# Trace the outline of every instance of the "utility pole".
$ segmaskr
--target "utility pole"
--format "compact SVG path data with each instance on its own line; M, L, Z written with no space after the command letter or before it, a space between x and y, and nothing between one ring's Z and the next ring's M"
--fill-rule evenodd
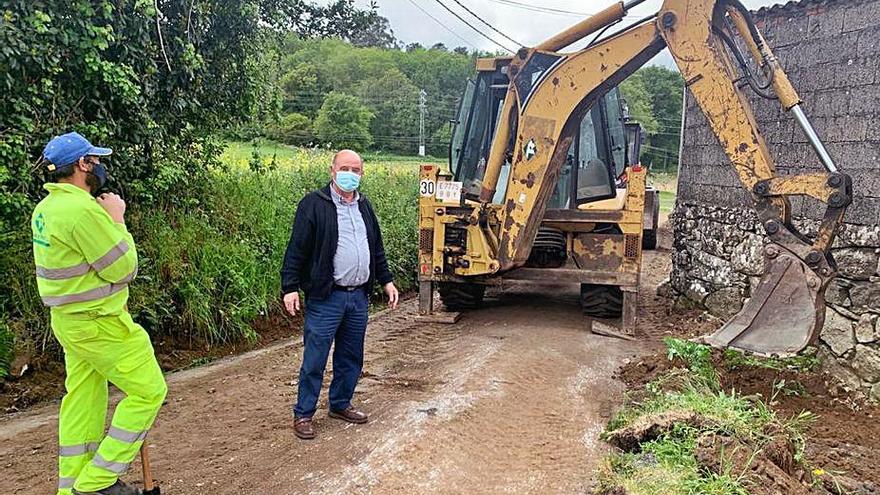
M425 130L425 117L426 111L427 93L422 89L419 94L420 125L419 146L419 156L425 156L425 138L424 134Z

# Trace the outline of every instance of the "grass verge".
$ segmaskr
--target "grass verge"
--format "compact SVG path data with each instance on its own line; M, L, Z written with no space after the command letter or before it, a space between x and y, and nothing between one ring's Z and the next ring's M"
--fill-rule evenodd
M655 494L736 494L765 493L765 489L778 489L780 493L798 493L806 489L801 481L809 477L804 458L804 431L814 419L812 414L805 412L785 420L779 418L765 402L754 396L742 396L734 390L722 390L715 366L724 365L708 347L682 340L669 338L665 340L668 359L679 361L683 366L664 373L630 396L626 405L607 425L602 438L620 449L607 458L600 470L598 493L642 495ZM767 361L728 353L726 358L733 361L729 365L800 366L812 365L810 361L787 362L783 360Z

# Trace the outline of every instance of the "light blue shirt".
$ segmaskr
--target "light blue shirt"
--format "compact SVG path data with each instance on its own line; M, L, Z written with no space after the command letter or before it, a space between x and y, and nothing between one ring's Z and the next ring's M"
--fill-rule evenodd
M370 249L365 225L358 205L359 194L355 191L354 200L350 203L345 201L331 184L331 194L337 213L338 235L338 242L334 260L334 281L337 285L350 287L365 284L370 276Z

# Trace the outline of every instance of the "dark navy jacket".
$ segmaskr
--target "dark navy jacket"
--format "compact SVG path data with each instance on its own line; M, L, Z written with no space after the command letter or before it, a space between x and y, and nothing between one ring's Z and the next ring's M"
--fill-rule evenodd
M286 251L281 271L282 293L286 294L303 289L307 298L324 299L330 295L334 285L334 269L333 265L338 239L338 230L336 208L333 202L329 184L324 188L310 193L301 200L297 208L291 236ZM388 267L377 217L371 204L364 194L359 193L358 206L365 224L370 251L370 277L365 285L369 294L376 282L383 285L394 280Z

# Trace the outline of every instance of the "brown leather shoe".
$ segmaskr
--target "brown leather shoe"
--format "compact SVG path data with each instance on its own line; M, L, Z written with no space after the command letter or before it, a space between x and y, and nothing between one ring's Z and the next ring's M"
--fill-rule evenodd
M351 406L344 410L330 410L328 414L329 417L343 420L351 423L360 424L368 422L368 415L362 411L358 410Z
M312 417L301 417L295 419L294 426L294 431L295 435L301 439L314 439L316 435L313 426Z

